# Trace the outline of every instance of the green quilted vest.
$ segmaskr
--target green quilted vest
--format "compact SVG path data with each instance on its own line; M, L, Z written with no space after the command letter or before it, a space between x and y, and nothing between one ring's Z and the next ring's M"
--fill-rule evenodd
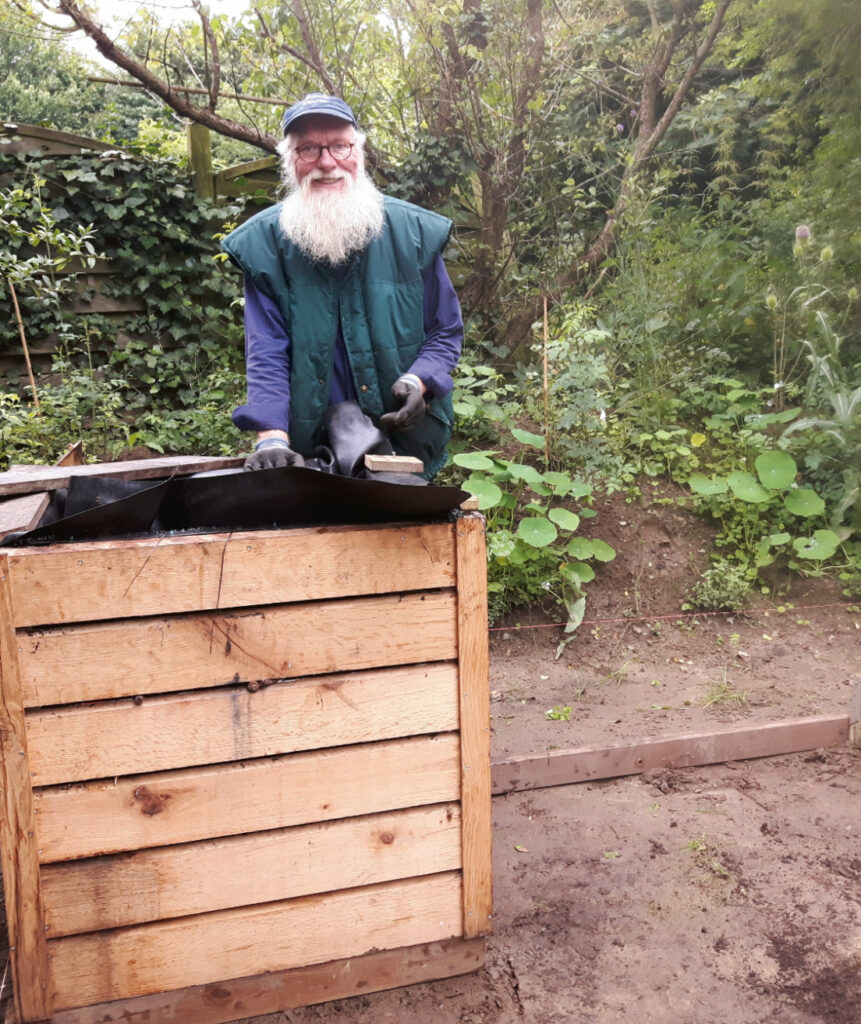
M390 386L414 361L424 340L423 314L424 276L448 240L452 224L448 219L400 200L385 197L383 234L355 257L341 280L330 266L309 261L293 243L283 237L278 222L280 206L273 206L254 216L224 239L221 246L256 286L279 305L291 343L290 445L309 457L320 438L323 411L328 403L334 351L339 319L360 406L374 420L394 408ZM395 432L391 439L396 452L417 456L425 463L425 477L432 477L444 463L453 419L451 395L432 401L424 419L412 430Z

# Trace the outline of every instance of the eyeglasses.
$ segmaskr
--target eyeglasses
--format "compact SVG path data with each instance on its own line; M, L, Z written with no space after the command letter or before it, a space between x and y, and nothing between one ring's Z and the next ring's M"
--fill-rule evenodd
M328 145L306 143L293 149L298 158L304 162L314 163L319 159L323 150L327 150L334 159L338 161L346 160L351 154L355 144L344 141L338 141Z

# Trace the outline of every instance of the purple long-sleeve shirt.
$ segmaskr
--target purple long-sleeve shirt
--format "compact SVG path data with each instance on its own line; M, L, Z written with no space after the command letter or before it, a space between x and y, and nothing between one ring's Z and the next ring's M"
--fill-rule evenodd
M244 282L245 302L245 341L247 388L247 402L233 412L233 421L241 431L289 430L291 352L291 343L279 307L246 277ZM463 325L459 303L441 256L438 256L425 277L423 310L425 340L416 358L407 371L419 377L434 398L449 394L453 386L451 374L460 356L463 338ZM347 353L339 324L334 354L329 403L356 399L357 395Z

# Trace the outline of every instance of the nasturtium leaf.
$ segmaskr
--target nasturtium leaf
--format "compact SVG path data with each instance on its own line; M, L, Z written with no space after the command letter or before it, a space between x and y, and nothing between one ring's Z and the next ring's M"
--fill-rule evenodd
M700 432L694 432L690 438L690 442L693 447L700 447L705 444L707 440L707 436Z
M582 562L571 562L563 565L560 570L561 575L565 578L573 582L580 583L586 583L592 581L595 577L595 573L591 566Z
M727 483L725 479L721 477L715 478L707 478L702 474L696 473L691 475L688 482L692 490L696 493L704 495L713 495L727 492Z
M593 541L584 537L574 537L569 542L565 550L573 558L580 560L591 558L593 555Z
M532 466L516 463L509 463L506 468L508 473L515 479L522 480L528 484L539 483L542 479L542 474Z
M760 454L755 461L756 470L760 481L765 487L783 490L791 486L797 474L797 466L794 460L788 453L780 451L768 451Z
M489 481L471 478L463 485L465 489L479 499L479 510L486 510L494 507L499 503L502 498L502 492L497 485Z
M751 474L744 471L733 471L727 475L727 482L734 495L742 500L754 503L760 503L768 501L772 495Z
M574 485L574 481L567 473L552 471L548 471L543 474L543 481L552 487L560 496L564 496L568 494Z
M491 458L481 453L473 452L467 453L460 453L453 456L452 461L457 465L470 470L492 470L494 467L494 463Z
M613 547L601 539L592 539L592 556L602 562L608 562L614 559L617 553Z
M521 443L544 451L545 445L545 438L541 435L517 428L513 428L511 432L515 439Z
M767 540L768 544L772 546L777 546L788 543L792 538L790 534L786 532L781 532L770 535Z
M798 538L793 541L793 546L800 557L816 560L821 560L833 557L840 543L839 537L829 529L815 530L813 536L809 538Z
M527 517L520 520L515 534L526 543L533 547L539 548L544 547L552 543L557 539L558 533L555 526L545 518Z
M548 514L549 519L562 529L573 531L579 527L580 520L579 516L563 508L552 508Z
M489 552L493 557L500 558L508 558L514 550L516 545L515 539L509 530L503 529L490 532L488 539L488 546Z
M795 490L791 490L784 496L784 505L793 515L808 517L822 514L825 510L825 502L815 491L809 488L800 488Z

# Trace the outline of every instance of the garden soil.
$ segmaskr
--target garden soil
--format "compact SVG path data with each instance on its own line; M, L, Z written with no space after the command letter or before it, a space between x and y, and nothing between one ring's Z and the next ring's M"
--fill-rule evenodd
M255 1018L263 1024L680 1024L860 1024L861 1008L861 750L846 746L772 758L668 771L494 797L494 916L486 966L475 974ZM848 710L851 688L861 681L861 614L832 581L795 579L736 614L703 615L682 612L684 597L707 563L712 541L708 528L676 504L628 504L618 497L599 506L589 528L619 552L589 586L586 619L557 660L559 610L514 617L490 632L493 758L577 747L600 746Z

